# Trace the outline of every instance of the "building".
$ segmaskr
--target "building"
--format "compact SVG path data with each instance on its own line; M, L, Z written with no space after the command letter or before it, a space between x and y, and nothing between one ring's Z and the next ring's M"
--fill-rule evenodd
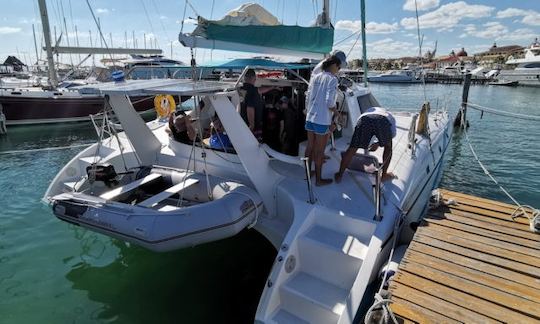
M503 64L507 61L510 56L517 57L521 56L523 53L524 47L517 45L501 46L499 47L495 42L492 47L487 51L475 54L474 56L478 64L486 67L495 68Z

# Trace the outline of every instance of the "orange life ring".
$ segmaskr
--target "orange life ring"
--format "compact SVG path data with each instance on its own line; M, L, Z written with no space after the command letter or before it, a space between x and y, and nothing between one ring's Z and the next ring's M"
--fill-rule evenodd
M158 95L154 97L154 102L155 108L159 118L163 118L168 117L171 113L175 111L176 105L176 103L172 95Z

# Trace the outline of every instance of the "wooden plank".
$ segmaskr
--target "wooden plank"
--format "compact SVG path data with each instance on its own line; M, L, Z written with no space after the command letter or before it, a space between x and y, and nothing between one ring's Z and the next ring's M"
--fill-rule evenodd
M128 184L116 188L107 192L103 193L100 197L106 200L110 200L115 198L121 195L131 191L145 184L154 181L162 176L159 174L151 173L145 177L134 181Z
M470 237L464 238L442 230L435 230L435 228L428 227L424 227L422 232L419 234L431 237L435 239L459 246L464 247L462 248L475 250L479 252L486 253L503 258L540 268L540 259L535 257L515 252L505 248L509 245L502 244L502 247L497 247L470 239Z
M538 248L540 244L534 241L513 236L501 233L479 228L469 225L463 224L458 222L454 222L448 221L444 219L438 219L429 217L423 220L427 223L432 223L447 227L452 228L463 231L477 234L496 239L503 241L525 246L531 248ZM424 226L419 226L420 231Z
M412 242L408 249L407 253L411 251L417 252L432 256L462 266L474 269L497 276L511 282L518 283L536 289L540 289L540 279L529 276L504 268L471 258L470 258L440 249L436 249L430 246L417 242Z
M187 179L179 183L141 202L137 205L144 207L151 207L175 194L176 194L195 184L199 183L199 179Z
M470 212L462 211L463 210L452 209L451 214L478 220L511 228L524 231L531 232L528 222L525 224L511 220L510 218L504 219L495 218L483 215ZM431 211L426 215L434 217L444 217L445 211Z
M507 242L505 242L474 233L456 230L455 229L431 222L429 225L429 231L434 231L440 233L444 233L460 237L465 239L500 248L537 258L540 260L540 249L535 249ZM422 231L424 235L427 231Z
M428 255L417 252L408 254L404 259L408 263L417 263L443 272L447 272L462 278L497 289L540 304L540 290L524 285L509 281L485 272L478 270L465 267Z
M391 295L399 298L413 302L425 309L430 310L435 313L444 314L441 318L437 318L435 323L439 323L448 320L443 317L456 321L470 323L476 323L480 322L487 323L502 323L494 319L484 316L478 313L449 302L445 300L436 298L436 297L427 293L417 290L406 285L399 284L395 283L391 289Z
M394 280L396 284L412 287L414 284L414 289L428 293L436 298L449 302L466 309L480 313L490 318L511 323L519 323L530 319L523 314L515 312L505 307L500 306L482 298L475 297L454 289L450 287L433 282L420 276L404 271L394 276Z
M467 293L449 286L438 283L418 274L414 274L404 270L400 270L394 277L395 282L400 283L424 292L441 299L472 311L475 311L491 318L510 323L524 323L533 321L530 317L526 315L495 303L490 299L486 299L487 296L479 297Z
M434 282L451 287L455 289L476 297L485 299L504 307L518 311L534 317L540 321L540 304L502 291L497 289L462 278L448 272L444 272L413 262L402 263L401 270L426 278Z
M463 204L456 206L448 206L450 211L455 210L460 210L474 213L494 218L511 221L511 217L510 213L503 213L472 206L468 206ZM516 222L529 225L528 219L519 217L515 219Z
M473 226L480 228L511 235L527 239L538 242L540 242L540 236L536 233L519 230L483 221L480 221L466 217L454 214L448 213L444 215L445 219Z
M423 243L432 247L442 249L468 257L493 264L511 270L518 271L521 273L533 276L540 279L540 268L535 267L511 260L465 248L435 239L434 238L417 233L415 236L415 241Z
M500 210L507 210L510 214L518 207L515 205L499 201L489 199L457 192L451 191L444 189L438 189L442 194L444 199L453 199L458 202L463 202L467 204L481 207L485 206L490 209L496 207L500 207ZM531 209L525 209L529 211Z
M416 323L461 323L461 322L453 320L440 314L433 312L407 300L392 296L392 301L393 301L390 305L390 309L399 317L403 318L405 323L409 321Z

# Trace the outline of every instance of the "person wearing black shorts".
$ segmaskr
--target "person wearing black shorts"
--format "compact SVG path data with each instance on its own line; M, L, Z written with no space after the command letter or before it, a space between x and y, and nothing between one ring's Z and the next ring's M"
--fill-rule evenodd
M340 182L343 174L345 170L349 165L354 155L359 148L368 149L373 152L380 146L384 147L383 157L382 176L383 181L394 177L393 173L388 173L387 171L392 155L392 139L396 134L396 126L394 117L387 111L383 108L375 107L371 107L366 113L362 114L357 123L349 147L342 157L339 170L335 175L336 182ZM369 145L373 135L377 138L378 142L371 145Z

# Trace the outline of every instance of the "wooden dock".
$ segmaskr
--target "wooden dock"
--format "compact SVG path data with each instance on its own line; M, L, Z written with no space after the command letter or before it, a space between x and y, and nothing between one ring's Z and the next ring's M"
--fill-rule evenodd
M436 323L540 323L540 235L530 231L528 219L524 218L510 219L515 206L503 203L445 190L441 190L444 200L453 199L458 205L441 206L430 211L418 229L390 285L391 301L390 307L401 322Z

